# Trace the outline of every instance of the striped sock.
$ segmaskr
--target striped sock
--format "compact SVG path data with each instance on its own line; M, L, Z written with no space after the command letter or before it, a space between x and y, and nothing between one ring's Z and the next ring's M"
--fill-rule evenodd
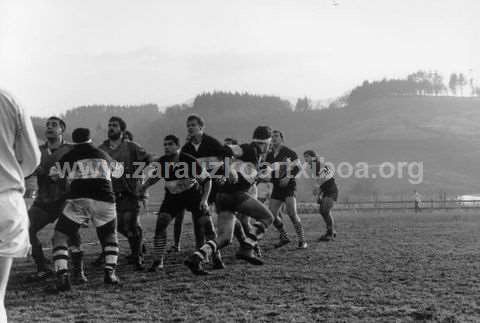
M197 255L203 260L209 257L217 251L217 246L215 241L211 240L209 240L197 251L194 253Z
M280 236L280 240L283 241L289 240L287 231L286 231L283 223L278 217L274 220L273 224L278 231Z
M305 242L305 238L303 226L302 226L301 222L297 221L296 220L293 224L298 238L298 241L302 243Z
M68 261L69 257L68 248L67 246L56 246L58 247L54 247L53 252L54 268L55 272L57 272L63 270L68 270Z
M154 241L154 248L153 252L155 260L159 260L163 262L164 257L166 252L167 239L167 235L166 234L162 234L158 236L155 236Z
M116 267L118 259L119 249L118 243L114 242L106 242L105 245L104 249L105 263L105 269L113 270Z

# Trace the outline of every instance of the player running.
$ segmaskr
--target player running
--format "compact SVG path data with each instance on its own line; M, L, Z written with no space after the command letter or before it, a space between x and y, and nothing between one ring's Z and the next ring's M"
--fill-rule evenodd
M157 216L157 220L154 239L153 262L152 266L149 271L156 272L164 267L164 261L167 239L167 229L172 220L177 216L187 210L191 212L194 219L198 224L200 228L210 226L211 218L208 214L208 198L211 188L211 179L208 173L194 157L180 151L179 139L173 135L169 135L164 138L164 143L165 155L161 157L152 164L156 167L155 172L150 172L146 181L139 190L143 193L162 178L165 180L165 196Z
M307 249L307 244L305 241L304 230L297 212L296 197L296 181L295 177L301 169L301 163L296 153L284 145L284 136L282 132L274 129L272 137L272 149L267 155L266 162L272 165L274 170L272 178L273 187L270 199L269 206L270 210L275 218L274 225L280 234L280 241L275 245L276 249L289 243L290 241L279 213L280 208L284 203L286 206L286 211L294 227L297 234L298 244L297 249Z
M331 214L331 210L338 197L338 189L334 177L335 171L325 164L322 164L315 152L311 150L306 150L304 154L305 161L309 164L312 170L313 176L316 179L317 183L314 190L314 194L317 198L317 202L319 205L320 212L326 224L326 233L319 238L319 241L332 241L336 236L336 232L334 228L334 220Z
M30 242L32 246L32 255L37 267L37 273L28 278L31 280L42 280L48 277L51 273L47 260L43 252L42 245L37 235L45 226L56 221L61 214L67 187L65 180L57 181L53 181L49 175L49 171L61 157L72 149L72 145L66 142L63 136L66 128L66 124L62 119L53 116L47 119L45 135L47 139L45 143L39 146L41 153L41 163L32 176L36 176L38 185L38 193L33 203L28 212L30 223L29 232ZM86 282L86 278L84 274L82 258L82 252L80 248L80 237L77 233L71 240L71 248L72 262L74 269L73 274L73 278L79 282Z
M99 148L104 151L115 160L123 164L124 170L123 176L112 180L116 203L118 220L118 226L117 230L128 239L131 251L131 255L129 262L134 264L136 270L143 270L144 266L143 251L144 251L143 232L140 224L139 215L142 202L144 197L138 194L138 189L142 182L142 176L136 167L145 167L148 163L152 161L153 156L145 151L145 149L136 143L125 138L125 134L127 126L125 122L121 117L110 117L108 124L108 139L101 144Z
M72 138L75 145L72 150L62 157L56 167L51 170L52 178L66 176L70 182L70 188L62 214L56 224L53 240L53 256L56 275L56 287L58 291L65 291L71 289L70 275L68 271L68 254L67 241L77 235L80 227L88 225L90 218L94 224L103 250L105 261L104 283L109 284L118 284L119 280L115 272L119 250L116 229L116 210L111 178L112 176L111 167L115 165L115 161L103 151L93 146L90 137L90 129L78 128L72 132Z
M243 144L239 146L232 146L230 154L236 157L236 161L226 164L228 178L224 184L220 186L216 198L216 205L218 213L218 225L219 236L214 240L209 240L200 248L185 260L185 265L189 267L192 272L197 275L205 275L209 273L203 269L202 260L228 245L232 241L235 222L235 213L239 213L254 218L257 222L253 225L255 229L255 237L257 240L262 238L268 226L272 224L273 220L273 216L269 210L259 201L250 196L248 192L251 187L263 172L259 172L261 155L267 151L271 138L271 128L264 126L260 126L255 129L252 142L248 144ZM236 255L237 259L243 259L251 263L257 265L264 263L254 255L252 247L242 246Z

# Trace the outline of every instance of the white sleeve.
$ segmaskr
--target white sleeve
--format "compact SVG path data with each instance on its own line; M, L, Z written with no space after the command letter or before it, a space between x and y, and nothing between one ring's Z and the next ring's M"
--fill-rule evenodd
M24 176L26 177L34 172L38 166L40 162L41 153L40 152L36 136L31 119L24 111L21 107L20 107L14 102L10 102L15 106L18 112L15 142L15 152L17 160L21 166Z

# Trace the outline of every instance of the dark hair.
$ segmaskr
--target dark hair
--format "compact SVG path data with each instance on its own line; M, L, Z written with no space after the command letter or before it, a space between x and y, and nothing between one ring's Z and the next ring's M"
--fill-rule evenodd
M173 141L178 147L180 143L180 142L179 138L177 136L170 134L171 135L167 135L164 139L164 141Z
M270 127L268 126L259 126L254 130L253 135L253 139L261 140L265 140L270 139L272 135L272 131Z
M279 134L282 140L283 142L284 140L284 135L282 131L278 130L273 130L273 133L275 133Z
M311 150L307 150L304 152L304 156L309 156L315 158L317 157L317 153L316 155L315 151Z
M238 141L237 140L232 138L231 140L233 145L238 145Z
M194 114L187 116L187 123L191 121L196 120L198 124L202 127L203 127L205 123L203 118L201 116Z
M133 137L134 138L132 133L130 131L126 130L124 134L124 138L128 140L133 141Z
M118 122L120 126L121 131L124 132L126 130L127 126L125 121L121 118L117 116L112 116L109 120L109 122Z
M90 138L90 130L87 128L76 128L72 133L72 139L74 143L82 143L88 141Z
M55 120L59 122L61 129L62 127L63 132L65 131L66 127L66 123L61 118L54 116L52 116L47 119L47 123L50 120Z

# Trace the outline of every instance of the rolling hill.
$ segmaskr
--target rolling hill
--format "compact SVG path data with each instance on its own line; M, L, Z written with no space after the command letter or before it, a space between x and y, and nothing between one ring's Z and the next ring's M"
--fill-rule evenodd
M305 149L313 149L327 160L337 165L342 162L354 164L361 162L368 163L370 172L379 175L379 165L385 162L423 162L423 181L415 186L408 179L419 179L419 168L412 168L413 177L398 178L398 167L394 177L389 179L344 177L339 176L338 181L341 191L341 199L374 198L374 197L411 199L415 189L425 197L437 197L442 192L452 195L480 192L480 154L480 98L412 96L395 96L373 99L340 109L327 109L304 112L296 112L283 108L275 110L263 108L256 100L251 104L228 106L228 101L222 109L214 108L183 107L164 113L156 112L151 109L143 116L142 109L136 109L134 114L116 113L125 117L136 140L150 150L158 153L162 152L162 139L166 134L175 133L182 139L186 136L185 119L188 114L195 113L201 114L207 120L206 131L217 138L234 137L242 141L247 141L256 125L266 124L284 131L287 145L295 149L300 156ZM97 144L104 138L108 115L117 111L106 111L92 119L87 111L77 116L81 123L95 129ZM299 180L299 200L311 200L311 185L308 180ZM76 125L81 124L74 117L66 122Z

